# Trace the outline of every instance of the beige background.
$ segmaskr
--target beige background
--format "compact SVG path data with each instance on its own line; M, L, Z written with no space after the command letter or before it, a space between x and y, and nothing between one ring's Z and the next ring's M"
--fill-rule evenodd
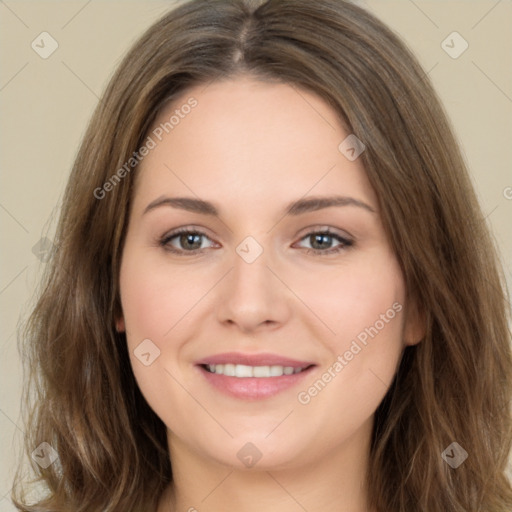
M31 250L44 234L52 239L58 207L72 162L87 122L109 77L123 54L142 31L172 6L173 2L153 1L0 1L0 68L1 150L0 226L2 237L0 284L1 333L0 344L0 512L15 510L8 501L15 458L15 449L19 449L23 426L20 421L21 366L16 346L16 325L29 311L38 277L44 265ZM512 2L508 0L457 1L441 0L369 0L361 2L398 32L415 52L437 88L461 142L484 211L499 245L510 287L512 262L512 170L512 69L510 57L512 53ZM45 30L58 42L58 48L48 59L42 59L31 47L32 41ZM456 59L451 58L440 45L452 31L458 31L470 46Z

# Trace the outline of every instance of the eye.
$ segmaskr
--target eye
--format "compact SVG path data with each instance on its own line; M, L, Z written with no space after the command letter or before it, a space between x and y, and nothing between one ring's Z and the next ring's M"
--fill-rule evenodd
M166 235L158 241L160 246L171 252L181 256L198 254L204 252L208 247L203 246L202 239L206 238L210 240L208 236L200 230L188 228L182 228ZM323 255L337 253L347 249L353 245L353 241L336 233L333 232L328 228L318 231L313 231L306 234L301 240L307 240L311 244L311 248L304 247L307 254L314 253L312 254ZM331 248L333 241L337 241L339 244ZM181 247L176 247L176 243ZM175 243L172 242L176 239Z
M159 242L160 245L171 252L181 255L186 255L183 253L191 253L191 254L203 252L206 247L202 247L201 238L204 237L208 238L206 234L194 229L184 228L178 230L163 237ZM170 242L176 238L178 243L182 248L175 248Z
M321 231L314 231L309 233L300 240L308 240L312 248L306 248L306 254L310 253L322 255L336 253L338 253L353 245L353 241L347 238L333 232L328 228ZM340 243L334 247L327 247L332 245L334 239Z

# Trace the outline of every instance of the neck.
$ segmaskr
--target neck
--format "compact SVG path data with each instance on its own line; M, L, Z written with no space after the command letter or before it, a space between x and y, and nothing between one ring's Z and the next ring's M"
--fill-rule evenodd
M368 508L367 499L366 474L368 467L370 439L373 417L366 424L342 444L303 465L288 464L284 467L276 468L255 467L244 470L228 466L191 450L169 433L169 442L173 471L173 482L162 497L158 512L233 510L244 512L274 511L289 512L300 510L330 512L373 512Z

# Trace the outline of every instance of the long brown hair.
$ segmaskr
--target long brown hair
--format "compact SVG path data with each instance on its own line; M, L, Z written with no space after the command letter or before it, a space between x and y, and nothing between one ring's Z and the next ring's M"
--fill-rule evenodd
M426 335L418 345L406 348L397 375L376 413L368 478L371 503L381 512L441 511L504 512L512 510L512 491L505 470L511 446L512 364L507 290L496 247L488 231L457 144L442 107L424 71L399 38L368 12L344 0L197 0L181 4L155 23L129 51L108 85L89 124L67 184L52 253L36 306L19 338L27 372L24 393L27 456L44 441L58 453L58 459L45 469L33 463L37 480L45 485L46 495L30 506L25 502L20 468L13 493L14 504L22 511L153 511L172 474L164 425L142 397L130 367L125 334L116 332L114 320L121 314L118 277L136 166L105 194L97 193L144 142L149 127L162 106L192 86L245 73L262 80L280 81L318 94L337 112L345 127L367 146L361 158L378 197L384 225L402 269L409 297L416 299L427 323ZM469 457L455 470L440 455L454 441L467 451Z

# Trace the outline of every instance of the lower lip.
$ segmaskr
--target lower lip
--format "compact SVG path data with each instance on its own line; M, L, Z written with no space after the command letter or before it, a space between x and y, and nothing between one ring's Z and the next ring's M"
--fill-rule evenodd
M305 376L310 374L314 367L314 365L298 373L276 377L259 378L251 377L240 378L212 373L208 371L202 366L198 366L201 372L212 386L227 395L235 398L249 400L259 400L272 397L296 385L305 378Z

